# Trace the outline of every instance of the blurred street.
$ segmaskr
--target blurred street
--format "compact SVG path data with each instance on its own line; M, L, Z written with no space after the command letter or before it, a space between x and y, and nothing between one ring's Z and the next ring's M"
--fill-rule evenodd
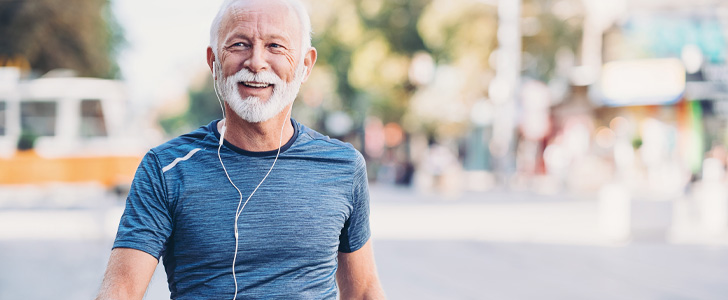
M690 234L700 236L700 231L694 228L671 229L670 237L612 241L600 233L598 203L593 199L564 196L545 196L524 192L493 191L463 194L456 198L446 198L433 194L418 194L412 190L373 185L372 190L372 223L377 263L383 284L390 299L723 299L728 292L728 278L724 277L728 264L728 244L723 236L710 239L688 238ZM0 299L91 299L99 287L122 206L121 201L106 206L93 202L36 201L35 207L22 207L8 201L0 202ZM166 299L168 295L165 275L160 265L145 299ZM94 192L85 192L90 198ZM5 197L11 192L3 190Z
M292 86L290 116L313 130L352 145L364 157L371 189L371 226L379 274L389 299L728 299L728 89L728 0L462 0L363 1L359 0L301 0L310 16L310 27L284 29L307 32L317 55L301 81L278 66L274 55L263 60L279 80ZM228 70L250 68L249 57L225 68L214 49L218 72L210 76L211 51L223 36L210 25L222 1L151 1L77 0L72 3L50 0L0 0L0 251L0 300L33 299L93 299L99 288L124 205L136 168L147 150L223 116L237 96L220 93L221 82L233 82ZM169 299L166 277L160 265L145 299ZM192 158L196 149L161 169ZM304 42L300 58L311 53Z

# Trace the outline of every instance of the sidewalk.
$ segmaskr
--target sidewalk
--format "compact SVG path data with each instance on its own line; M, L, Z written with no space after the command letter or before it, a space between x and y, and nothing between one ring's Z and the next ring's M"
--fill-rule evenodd
M470 194L456 200L446 200L430 195L418 196L415 192L382 187L372 187L372 211L371 216L372 230L375 237L381 239L406 240L462 240L561 244L604 244L599 235L596 201L557 200L504 193L492 193Z
M621 245L645 240L679 244L710 245L728 246L728 231L721 234L710 234L702 226L696 216L694 204L687 199L681 199L670 202L660 202L637 199L632 201L632 222L634 237L630 240L614 240L605 233L602 222L604 215L596 196L550 195L540 195L525 191L514 191L496 190L485 192L467 192L455 198L444 197L435 194L419 193L411 189L376 185L371 187L372 209L372 229L375 237L382 239L405 240L465 240L498 242L609 246ZM640 232L662 225L665 232L661 237L646 236Z

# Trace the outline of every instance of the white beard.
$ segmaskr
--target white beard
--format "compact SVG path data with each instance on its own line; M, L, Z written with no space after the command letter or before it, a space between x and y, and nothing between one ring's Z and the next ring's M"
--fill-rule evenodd
M215 82L221 95L224 100L234 112L244 120L253 123L258 123L266 121L276 116L285 108L294 101L299 91L303 77L303 63L298 64L294 78L290 83L283 80L272 71L264 71L257 73L252 73L248 69L244 68L237 73L224 78L224 80ZM273 84L273 91L269 99L266 101L254 96L249 96L243 100L239 93L238 88L238 83L244 81L253 81L262 83Z

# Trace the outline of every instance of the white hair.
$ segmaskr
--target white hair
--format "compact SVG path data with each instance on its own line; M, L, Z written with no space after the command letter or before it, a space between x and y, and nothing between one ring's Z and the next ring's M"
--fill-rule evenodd
M312 33L310 17L303 3L298 0L283 0L288 6L294 10L300 22L301 28L301 36L302 42L301 55L303 56L309 48L311 48ZM213 20L210 30L210 45L217 60L218 52L218 47L221 23L223 19L233 4L244 0L226 0L221 6L216 16Z

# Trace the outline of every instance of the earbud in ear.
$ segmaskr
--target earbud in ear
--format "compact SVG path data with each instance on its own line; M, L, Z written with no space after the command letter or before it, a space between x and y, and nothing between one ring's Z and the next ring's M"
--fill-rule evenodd
M220 131L220 136L219 145L222 145L224 142L224 138L226 130L226 125L223 125Z
M216 71L216 63L213 62L212 74L213 80L216 80L217 76Z

